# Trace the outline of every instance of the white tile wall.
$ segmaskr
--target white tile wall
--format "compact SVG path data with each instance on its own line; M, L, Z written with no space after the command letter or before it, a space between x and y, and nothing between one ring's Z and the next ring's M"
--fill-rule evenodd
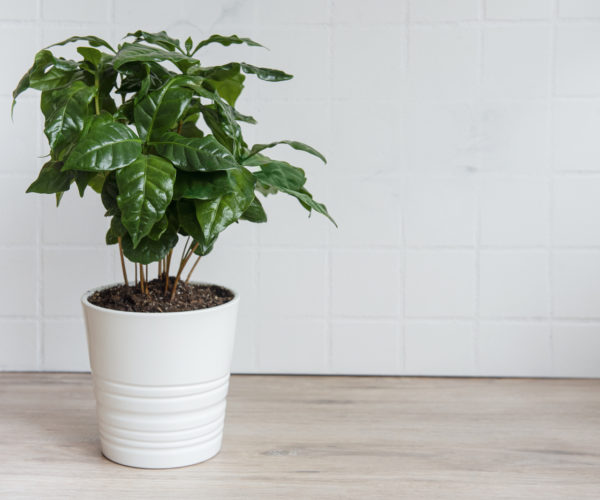
M431 375L471 375L477 372L475 362L475 324L471 321L418 321L408 321L405 326L405 369L407 374L418 375L424 373Z
M0 81L0 135L4 144L0 173L0 276L0 370L88 370L79 298L84 289L121 279L114 248L103 245L106 223L97 197L81 200L73 191L56 210L53 200L22 193L47 153L36 93L23 95L10 122L10 93L39 48L74 34L97 34L117 42L127 31L167 29L178 37L236 33L265 43L270 49L212 46L201 57L207 65L238 59L287 70L297 76L291 81L272 85L249 78L239 109L258 117L259 127L245 126L251 143L290 137L308 142L327 154L328 166L282 146L276 154L307 169L311 190L329 205L340 226L337 230L316 215L309 219L293 199L275 198L264 200L271 224L259 227L241 222L221 237L214 253L199 264L196 279L230 284L243 294L233 367L237 372L521 376L600 376L600 91L600 2L585 0L317 0L173 0L167 3L156 0L22 0L0 13L0 53L4 66ZM72 48L59 48L60 55L73 54Z

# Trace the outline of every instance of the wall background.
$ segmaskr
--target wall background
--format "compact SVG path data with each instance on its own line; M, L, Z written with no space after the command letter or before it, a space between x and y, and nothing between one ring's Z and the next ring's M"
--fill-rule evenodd
M248 79L247 94L239 103L240 111L256 116L260 128L247 130L249 143L286 138L300 139L322 150L330 160L325 168L311 157L281 149L279 156L306 168L315 197L326 202L340 225L337 231L317 214L309 220L293 199L269 198L265 204L271 222L258 228L245 222L225 233L213 254L199 264L195 277L231 285L244 294L234 364L236 372L456 375L600 376L600 2L593 0L334 0L274 1L129 0L125 1L20 0L0 13L0 133L3 155L0 165L0 270L0 370L88 370L79 296L87 288L121 279L116 251L103 245L106 224L98 197L81 201L75 191L66 194L58 211L50 198L23 194L47 152L35 90L23 96L16 109L14 125L9 122L10 93L41 47L76 34L98 34L114 42L129 31L167 29L173 36L201 38L214 33L248 35L272 49L212 47L202 60L207 64L239 59L292 72L296 79L275 85Z

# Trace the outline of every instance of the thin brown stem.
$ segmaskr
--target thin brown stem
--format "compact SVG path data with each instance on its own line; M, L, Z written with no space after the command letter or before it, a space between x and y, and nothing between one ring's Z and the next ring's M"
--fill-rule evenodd
M128 279L125 264L123 251L122 246L122 238L120 235L118 238L118 242L120 257L124 281L126 286L128 285Z
M144 273L143 266L140 262L139 266L140 276L140 288L142 293L146 292L145 291L144 282Z
M173 286L170 298L171 302L172 301L175 295L177 287L179 281L184 268L192 254L196 250L199 245L199 243L195 243L185 260L182 261L179 267Z
M146 277L145 292L147 296L149 293L148 285L149 281L149 273L148 264L146 264L145 267L145 279Z
M169 276L171 260L173 252L173 249L171 249L168 254L167 257L166 267L165 278L165 287L164 291L165 295L167 294L169 285Z
M134 283L136 287L138 283L138 269L137 264L134 264L135 276L135 281Z
M187 285L198 263L201 258L201 255L198 255L185 281L186 286Z

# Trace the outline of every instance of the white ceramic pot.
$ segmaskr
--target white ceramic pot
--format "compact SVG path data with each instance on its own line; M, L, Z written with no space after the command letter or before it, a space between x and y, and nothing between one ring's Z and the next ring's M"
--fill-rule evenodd
M90 304L87 299L95 291L106 287L84 293L82 300L86 325L90 361L93 378L102 452L110 460L125 465L143 468L168 468L184 466L204 461L216 455L221 447L230 369L239 299L237 292L231 301L219 306L195 311L164 313L139 313L111 310Z

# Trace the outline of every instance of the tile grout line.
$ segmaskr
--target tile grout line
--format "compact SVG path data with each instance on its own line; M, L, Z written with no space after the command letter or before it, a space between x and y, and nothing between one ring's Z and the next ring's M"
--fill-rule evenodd
M333 274L332 269L332 257L331 234L332 228L328 227L326 235L326 245L325 262L326 276L325 285L326 287L324 295L326 303L325 306L325 313L326 317L324 346L325 350L325 373L333 373L333 354L334 350L333 341L333 329L332 324L333 320L332 307ZM334 54L335 50L334 43L334 29L335 23L333 17L333 0L328 0L327 5L328 12L329 42L329 59L328 104L327 111L329 120L328 133L329 135L328 140L332 141L333 133L333 94ZM330 177L328 174L327 178L325 192L328 198L331 188Z
M474 195L475 215L475 306L474 328L472 341L473 354L474 358L473 363L474 374L477 375L481 374L481 362L480 357L481 345L481 323L480 319L481 311L481 302L480 298L481 288L481 262L482 240L481 191L482 185L481 178L476 172L474 181L475 197ZM478 83L479 89L477 98L474 103L480 117L483 111L483 92L485 64L485 31L486 9L485 0L480 0L479 5L479 60ZM480 167L477 172L481 171Z
M36 202L36 257L37 261L36 298L35 310L36 312L36 366L38 371L42 370L44 365L45 349L45 342L43 328L43 276L44 272L43 257L43 226L42 219L43 215L42 200L38 195ZM37 0L36 5L36 21L37 35L36 40L39 48L43 45L42 0ZM38 112L35 119L37 139L36 144L37 155L41 157L43 146L43 136L38 132L41 128L42 123L41 118Z
M408 175L406 171L400 178L401 185L400 190L400 242L401 246L400 255L400 263L401 281L400 285L401 289L399 319L398 346L401 350L400 356L397 356L399 365L399 373L405 373L407 369L406 306L407 274L407 253L406 218L406 201L408 194ZM410 94L409 76L410 68L410 48L411 44L410 31L410 1L406 1L405 22L405 37L404 68L406 81L405 90L407 98ZM410 165L410 154L406 151L405 161ZM406 130L403 125L400 129L402 133L406 134Z
M551 58L549 86L548 111L550 151L550 171L548 187L549 189L549 210L548 215L549 219L548 252L547 260L548 264L549 324L550 329L548 343L549 341L550 369L552 374L556 375L556 368L554 346L555 314L555 307L554 303L555 291L556 286L554 272L554 264L555 250L554 246L555 238L555 174L554 170L556 163L555 118L554 103L554 99L556 92L556 80L558 32L558 0L554 0L553 7L553 16L551 46Z

